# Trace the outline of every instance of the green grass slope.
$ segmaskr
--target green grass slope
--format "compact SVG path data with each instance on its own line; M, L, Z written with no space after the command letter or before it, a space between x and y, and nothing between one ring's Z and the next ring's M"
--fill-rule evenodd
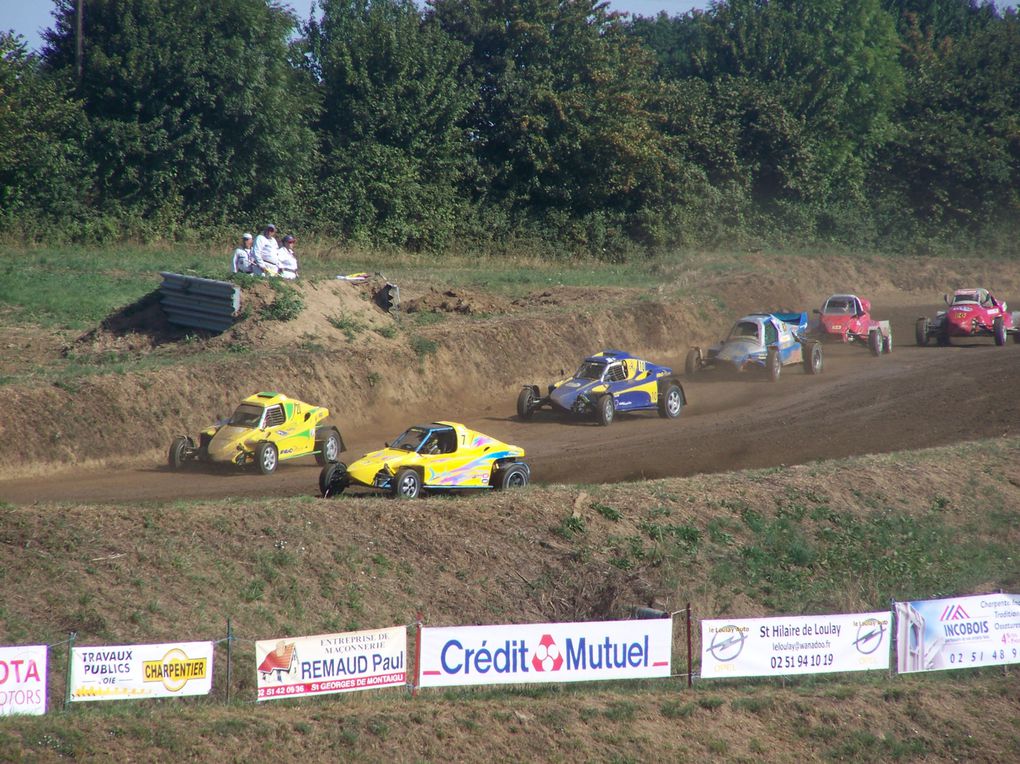
M909 677L849 676L779 681L698 682L688 691L683 680L511 689L407 693L388 691L255 706L253 640L409 623L419 610L431 625L621 618L639 604L677 611L690 601L696 618L882 609L891 598L914 599L1020 588L1020 440L1004 439L953 447L769 470L617 485L532 487L521 492L400 502L372 497L91 506L0 507L0 576L6 594L0 607L0 644L51 642L50 708L60 707L66 649L58 644L75 630L78 645L223 638L229 617L236 636L230 706L226 701L225 649L219 648L214 696L196 701L97 704L41 718L0 720L0 760L174 758L416 760L703 760L710 755L730 760L1015 760L1020 753L1020 666ZM686 672L682 623L675 628L674 673Z

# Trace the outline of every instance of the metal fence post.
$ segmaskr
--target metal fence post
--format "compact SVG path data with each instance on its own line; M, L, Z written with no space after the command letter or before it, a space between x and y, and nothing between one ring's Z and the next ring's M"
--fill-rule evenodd
M227 675L226 702L228 706L231 701L232 669L232 645L233 639L231 619L228 616L227 623Z
M68 708L71 698L71 683L72 661L73 648L76 637L76 632L72 631L68 635L67 657L65 678L66 684L65 688L64 711Z
M693 669L692 646L692 620L691 605L688 601L686 605L686 631L687 653L687 685L690 689L693 684Z
M415 657L415 667L412 686L412 697L416 697L419 683L420 683L421 659L421 639L423 624L423 614L419 611L416 615L416 622Z

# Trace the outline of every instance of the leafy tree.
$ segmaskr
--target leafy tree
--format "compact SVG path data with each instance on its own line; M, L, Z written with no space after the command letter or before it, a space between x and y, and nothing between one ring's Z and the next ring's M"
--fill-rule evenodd
M908 97L898 113L896 136L880 155L871 180L890 236L899 234L904 211L909 211L915 233L939 237L955 231L975 232L1020 218L1020 51L1020 21L1014 13L963 29L965 37L938 37L934 27L915 15L906 21L903 59L908 75Z
M510 226L532 226L568 235L577 244L597 253L615 247L614 242L632 238L657 243L663 232L655 213L678 177L669 171L668 143L663 138L654 106L663 96L651 80L653 61L625 31L618 15L596 0L432 0L432 14L449 34L471 47L468 71L479 95L467 122L480 169L474 190L486 209L502 209Z
M27 53L23 40L9 33L0 33L0 224L5 230L18 229L29 235L53 236L52 226L68 226L84 214L84 204L89 197L88 168L81 146L87 133L86 122L79 103L71 99L59 79L45 76L36 57Z
M931 35L931 39L937 42L946 38L959 39L970 36L999 17L993 0L883 0L883 6L896 20L902 37L910 37L916 29Z
M889 135L889 116L902 96L903 76L897 59L898 45L893 18L882 9L879 0L730 0L684 22L693 28L683 33L693 47L674 66L672 70L714 82L730 103L726 108L742 112L739 156L753 174L753 193L760 204L793 203L814 207L814 217L824 225L824 210L838 201L862 202L866 164ZM735 95L743 99L742 104L731 103Z
M220 0L210 3L187 0L88 0L84 17L84 71L76 90L92 125L87 150L96 163L97 205L107 214L154 219L159 233L168 233L182 223L220 222L247 212L277 213L292 203L313 156L310 130L304 125L307 104L301 102L294 69L289 63L287 43L294 19L277 5L260 0ZM74 0L56 0L55 29L46 33L45 59L50 69L70 75L74 70Z
M321 225L356 239L419 247L440 245L456 231L465 209L459 188L471 157L460 122L470 105L473 94L461 85L458 72L467 51L433 23L425 23L412 0L322 0L320 18L313 17L305 30L308 67L318 82L322 110L318 122L322 161L319 171Z

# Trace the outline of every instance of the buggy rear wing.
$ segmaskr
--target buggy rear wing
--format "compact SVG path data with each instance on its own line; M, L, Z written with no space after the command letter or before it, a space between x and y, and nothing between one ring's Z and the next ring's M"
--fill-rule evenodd
M801 312L774 312L770 314L780 321L789 325L794 328L795 333L800 334L806 333L809 323L809 315L806 310Z

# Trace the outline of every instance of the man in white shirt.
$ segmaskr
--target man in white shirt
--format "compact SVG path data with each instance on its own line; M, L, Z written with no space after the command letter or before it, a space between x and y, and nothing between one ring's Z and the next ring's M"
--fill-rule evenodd
M252 273L253 265L253 238L251 233L244 233L242 239L242 245L234 250L232 267L234 273L244 273L248 274Z
M278 276L279 272L278 252L279 246L275 238L276 228L274 224L268 224L263 233L256 237L253 251L254 265L252 272L256 275Z
M294 236L289 234L283 238L283 244L278 251L277 255L279 267L279 275L285 279L292 280L297 278L298 264L293 248L294 244L296 240Z

